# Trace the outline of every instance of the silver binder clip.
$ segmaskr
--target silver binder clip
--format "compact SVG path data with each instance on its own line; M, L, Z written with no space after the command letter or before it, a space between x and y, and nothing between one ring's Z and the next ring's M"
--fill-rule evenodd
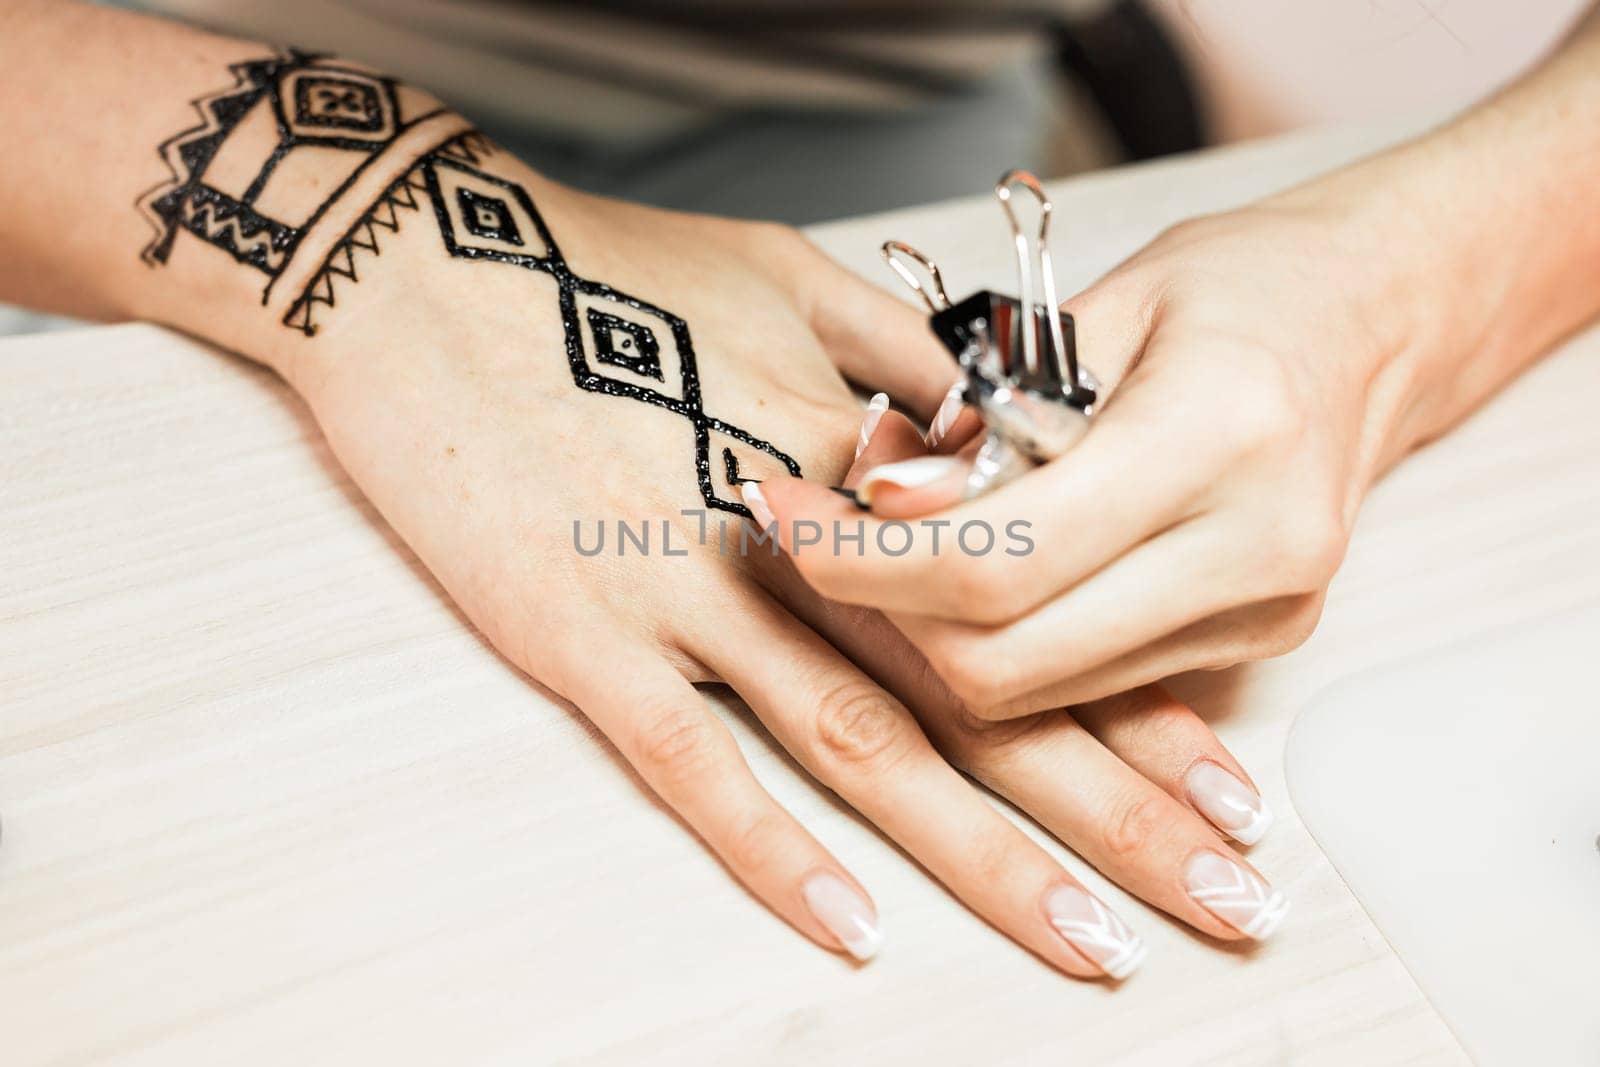
M984 290L953 304L947 295L940 270L932 260L904 242L886 241L881 250L886 263L919 297L930 311L930 327L965 372L961 395L964 402L977 408L988 430L967 483L969 499L1065 453L1085 434L1101 388L1092 373L1078 363L1073 318L1060 310L1052 261L1047 241L1053 206L1038 180L1027 171L1013 170L1003 176L994 189L1011 229L1019 277L1018 299ZM1034 196L1040 211L1037 233L1031 239L1017 217L1013 202L1016 188ZM1043 290L1041 303L1035 301L1035 273Z

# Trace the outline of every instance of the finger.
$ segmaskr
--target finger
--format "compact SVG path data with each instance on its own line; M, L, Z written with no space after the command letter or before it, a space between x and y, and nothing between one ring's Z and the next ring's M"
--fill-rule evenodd
M1248 845L1261 841L1274 819L1247 774L1195 711L1159 686L1150 685L1072 709L1072 717L1113 755L1240 843Z
M610 649L605 671L581 676L563 692L606 734L651 787L718 855L731 872L770 908L809 938L831 949L844 949L861 961L873 956L881 942L875 910L865 890L755 779L727 728L708 710L700 694L652 649Z
M1226 460L1226 449L1172 417L1173 404L1164 391L1130 389L1121 405L1106 409L1074 451L982 496L925 517L946 522L950 531L969 529L986 540L991 531L1003 549L984 552L951 551L928 535L907 540L900 529L883 530L888 519L866 516L862 553L816 554L801 570L823 595L890 611L991 624L1017 619L1156 534L1200 513L1204 492ZM828 522L844 517L848 502L793 479L779 478L762 488L776 518L785 530L798 521ZM863 475L861 485L873 485L868 500L885 499L879 481L892 480L902 488L949 494L961 482L960 458L948 458L945 467L932 458ZM1049 550L1007 553L1008 529L1024 533L1029 543Z
M1165 293L1162 287L1152 285L1126 262L1088 288L1062 303L1062 309L1072 315L1080 359L1094 372L1101 385L1100 402L1102 409L1122 382L1141 361L1152 334Z
M924 420L933 416L952 381L960 375L956 363L932 332L925 314L849 271L808 243L811 253L806 259L806 269L797 274L802 305L807 311L811 326L842 373L863 388L883 391Z
M994 809L935 751L906 708L808 628L766 599L740 622L736 641L727 629L703 635L693 651L733 685L772 732L811 773L894 840L967 905L1013 939L1067 973L1086 978L1124 969L1139 951L1130 934L1119 943L1129 958L1118 958L1094 947L1084 930L1094 925L1097 932L1126 929L1036 844Z
M1287 899L1241 858L1219 842L1215 831L1191 810L1116 757L1067 714L1045 714L1027 733L986 742L983 729L972 729L956 749L964 768L1028 813L1101 872L1131 892L1203 932L1223 939L1264 938L1272 933L1289 909Z
M1188 671L1221 669L1286 653L1302 644L1315 628L1326 595L1319 593L1271 599L1215 615L1085 672L986 708L984 714L997 720L1025 716L1043 708L1073 706L1095 701Z
M925 455L927 451L920 433L912 422L899 412L890 410L884 411L874 420L869 409L867 417L863 422L856 458L841 483L844 487L854 488L865 471L886 464Z
M845 652L916 707L918 717L940 751L967 772L1007 797L1108 876L1163 909L1208 933L1225 938L1240 936L1229 918L1210 909L1190 894L1190 876L1215 876L1214 852L1225 860L1232 854L1217 845L1216 834L1190 810L1090 737L1080 725L1061 712L996 724L975 720L878 612L825 602L794 581L782 590L805 621L839 643ZM1187 762L1218 755L1232 762L1211 737L1196 746ZM1233 917L1262 937L1274 920L1255 921L1236 910ZM1246 867L1239 876L1242 884L1258 877ZM1184 763L1182 752L1168 758Z
M1200 620L1254 600L1248 562L1227 551L1220 551L1207 522L1188 523L1146 544L1017 621L992 627L896 614L891 616L952 687L981 714L1038 689L1081 674Z

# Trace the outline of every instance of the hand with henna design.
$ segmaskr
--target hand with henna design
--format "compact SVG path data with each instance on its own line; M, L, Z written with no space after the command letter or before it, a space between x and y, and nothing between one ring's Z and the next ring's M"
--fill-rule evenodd
M81 148L76 170L102 176L69 201L41 194L34 174L0 176L28 224L0 293L58 309L165 321L271 365L301 394L352 477L471 619L512 663L579 706L753 893L818 944L870 957L881 939L874 905L846 868L764 791L694 684L729 684L798 760L997 928L1069 975L1124 977L1143 956L1130 928L973 788L962 771L995 788L1128 889L1216 938L1264 937L1283 915L1284 901L1221 838L1258 839L1269 817L1243 771L1191 710L1154 688L996 728L971 715L881 615L820 600L781 558L722 553L685 508L738 522L746 483L798 471L831 483L847 478L863 415L845 380L882 390L925 418L937 404L947 364L914 312L830 262L790 229L675 214L591 198L543 180L424 97L357 65L207 37L112 12L53 6L17 37L15 70L67 37L91 76L60 92L83 111L59 120L86 126L118 99L120 126ZM573 525L655 530L655 554L579 551ZM873 404L868 464L899 457L916 441L906 420ZM145 174L156 143L172 172L140 198L144 219L102 188L110 175ZM144 53L172 55L160 96L124 44L135 38ZM198 121L178 127L179 100L195 98ZM30 84L64 82L60 71L26 70Z

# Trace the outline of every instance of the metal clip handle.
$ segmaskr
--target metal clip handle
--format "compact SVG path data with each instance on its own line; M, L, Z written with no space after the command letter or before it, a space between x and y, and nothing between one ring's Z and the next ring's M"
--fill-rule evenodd
M947 309L951 306L940 270L934 261L913 247L903 242L891 240L881 246L880 253L886 263L920 298L932 315ZM928 278L931 288L926 287L904 260L912 260Z
M1007 217L1012 233L1019 278L1019 296L1022 309L1017 326L1021 334L1024 366L1028 374L1037 375L1041 370L1034 316L1033 265L1037 262L1044 293L1044 319L1049 327L1054 368L1059 379L1067 384L1069 390L1076 390L1080 384L1075 356L1067 346L1059 316L1059 300L1048 241L1053 205L1038 179L1026 170L1013 170L1006 173L995 186L995 193ZM1020 187L1033 196L1040 208L1039 228L1031 242L1023 229L1013 206L1013 187Z

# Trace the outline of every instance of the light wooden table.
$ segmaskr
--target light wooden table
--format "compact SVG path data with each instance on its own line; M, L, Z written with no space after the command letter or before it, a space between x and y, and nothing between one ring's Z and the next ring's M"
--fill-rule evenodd
M69 1064L869 1063L874 1064L1459 1064L1465 1056L1294 815L1280 759L1295 711L1322 684L1361 667L1600 593L1593 478L1600 451L1600 337L1590 336L1542 365L1456 435L1407 463L1373 496L1317 637L1292 657L1185 686L1261 784L1281 821L1252 857L1296 902L1280 937L1257 951L1220 951L1109 889L1152 943L1148 966L1120 990L1063 980L975 919L727 709L759 775L875 892L890 940L881 958L863 969L811 948L736 887L571 709L553 702L488 650L335 466L304 409L270 374L153 327L134 325L7 341L0 351L0 1064ZM1066 283L1079 286L1181 215L1226 206L1341 161L1399 132L1328 133L1059 185ZM942 257L956 289L1011 282L998 211L982 199L819 229L823 245L875 278L877 243L899 236Z

